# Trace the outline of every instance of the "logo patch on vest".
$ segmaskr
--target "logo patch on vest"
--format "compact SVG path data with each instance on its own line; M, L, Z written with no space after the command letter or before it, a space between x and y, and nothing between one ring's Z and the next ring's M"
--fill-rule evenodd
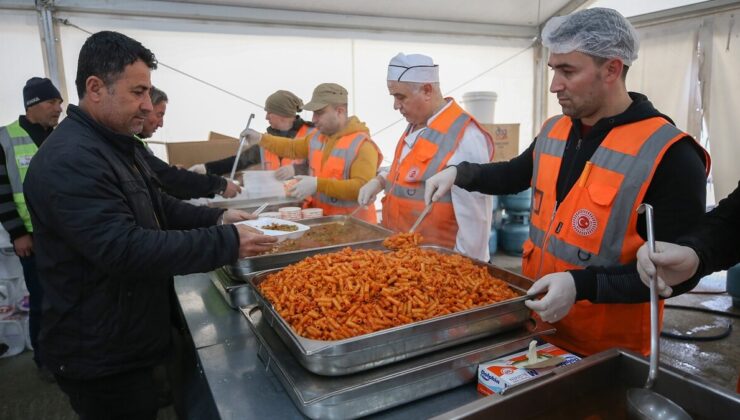
M576 211L572 218L572 226L575 232L583 236L588 236L592 234L596 231L597 227L597 222L596 218L593 213L585 209L581 209Z
M405 181L408 182L416 182L418 179L420 175L420 168L416 167L413 167L407 172Z

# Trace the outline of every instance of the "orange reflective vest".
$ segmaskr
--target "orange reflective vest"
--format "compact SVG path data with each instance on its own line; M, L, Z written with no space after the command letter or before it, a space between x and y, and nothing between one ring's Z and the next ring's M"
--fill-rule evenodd
M309 166L310 174L319 178L325 178L345 180L350 179L352 165L356 159L360 148L365 142L371 143L378 153L378 168L382 159L382 154L376 145L365 132L357 132L347 134L338 139L330 153L329 157L322 164L323 147L327 139L317 130L309 142ZM318 192L311 197L310 207L322 208L325 216L348 214L357 208L357 200L343 200ZM355 216L370 223L377 223L376 211L374 205L369 205L364 209L359 211Z
M524 245L523 260L523 275L536 280L547 274L586 267L625 264L635 260L638 248L645 242L637 232L637 209L663 156L670 146L687 135L661 117L655 117L617 127L611 130L586 164L578 180L561 203L556 202L556 185L563 154L573 121L567 116L556 116L546 122L537 138L533 154L532 195L532 209L529 236ZM649 304L594 304L587 301L578 301L565 318L554 324L557 330L556 335L542 338L558 346L583 355L589 355L613 347L621 347L648 355L650 347ZM704 151L708 174L709 168L709 155ZM659 319L662 325L662 301Z
M304 162L304 159L299 159L281 158L276 154L263 148L262 151L262 162L266 170L275 170L280 167ZM317 128L307 125L309 124L304 124L297 132L294 138L302 138L317 132Z
M424 199L425 181L446 167L449 160L457 149L467 127L472 124L478 127L489 143L490 161L493 157L493 140L490 134L469 114L460 107L453 99L449 98L450 104L422 130L409 153L401 160L406 137L411 129L409 125L397 144L394 158L387 179L382 209L382 224L389 229L400 232L408 231L425 207ZM433 205L432 209L416 230L424 237L425 242L451 248L455 246L458 227L453 207L451 192L449 192Z

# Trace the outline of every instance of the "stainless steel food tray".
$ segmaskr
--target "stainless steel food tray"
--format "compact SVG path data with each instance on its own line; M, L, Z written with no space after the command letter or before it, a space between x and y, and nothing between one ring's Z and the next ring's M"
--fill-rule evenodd
M380 226L372 224L356 218L343 215L327 216L318 218L301 220L300 223L312 226L336 222L345 221L350 226L360 226L384 235L379 239L343 243L334 245L280 253L241 258L235 263L226 267L230 275L236 280L248 281L250 276L255 272L289 265L312 255L336 251L346 247L357 248L382 248L382 242L385 237L391 236L393 232Z
M209 201L208 206L213 207L239 209L247 211L252 211L264 203L270 203L264 211L277 211L278 208L283 207L301 207L302 203L302 200L298 200L294 197L281 196L279 197L271 197L248 199L234 199Z
M220 268L209 273L210 280L229 306L235 309L245 306L251 305L256 303L256 299L251 285L247 284L243 280L234 278L229 274L225 268Z
M433 418L433 420L452 419L487 419L494 418L498 420L517 419L584 419L588 418L627 419L626 389L643 387L649 370L649 363L644 357L629 351L618 349L611 349L588 357L574 364L554 369L547 377L513 388L504 395L493 395L467 404ZM680 370L661 364L657 379L652 389L676 403L688 412L695 420L706 419L726 419L737 418L740 413L740 395L718 387Z
M504 334L486 338L444 350L368 371L340 377L329 377L312 374L302 367L267 323L258 307L252 306L240 309L245 316L259 343L258 355L273 374L277 377L296 406L303 414L311 418L334 419L346 419L364 416L454 388L475 380L479 363L495 359L526 347L532 338L553 333L554 329L549 324L528 322L519 328Z
M258 286L271 274L281 269L273 269L258 273L250 279L258 305L263 308L263 318L271 325L293 354L306 369L320 375L344 375L407 359L419 355L503 332L520 326L530 318L530 311L524 304L526 292L533 282L519 275L473 259L475 265L486 266L490 274L506 282L522 296L516 298L459 312L382 330L348 339L329 341L314 340L298 336L285 320L279 315L272 305L259 291ZM454 252L441 247L426 246L422 248L453 254Z

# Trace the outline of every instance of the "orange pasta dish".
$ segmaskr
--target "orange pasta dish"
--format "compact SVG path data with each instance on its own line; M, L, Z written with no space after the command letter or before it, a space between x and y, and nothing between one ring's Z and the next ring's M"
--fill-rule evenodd
M385 239L383 242L383 246L389 249L393 250L397 250L409 247L416 247L422 243L423 238L420 234L416 233L399 233Z
M313 256L269 276L259 287L262 293L273 305L282 318L288 322L298 335L315 340L339 340L460 311L513 298L519 296L506 283L491 276L485 266L477 266L469 259L459 255L448 255L411 246L392 252L344 249L338 252Z

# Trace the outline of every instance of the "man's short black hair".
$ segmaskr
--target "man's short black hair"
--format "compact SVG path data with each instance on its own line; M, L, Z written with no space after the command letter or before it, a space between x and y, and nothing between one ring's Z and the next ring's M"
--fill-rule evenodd
M155 106L162 102L168 102L168 98L165 92L159 89L154 86L152 86L149 92L150 94L151 101L153 106Z
M77 89L78 96L81 100L85 96L86 80L91 76L96 76L103 80L107 87L116 81L126 66L130 65L140 59L152 70L157 69L157 62L153 53L139 42L125 35L111 31L101 31L90 36L82 46L79 57L75 84Z

